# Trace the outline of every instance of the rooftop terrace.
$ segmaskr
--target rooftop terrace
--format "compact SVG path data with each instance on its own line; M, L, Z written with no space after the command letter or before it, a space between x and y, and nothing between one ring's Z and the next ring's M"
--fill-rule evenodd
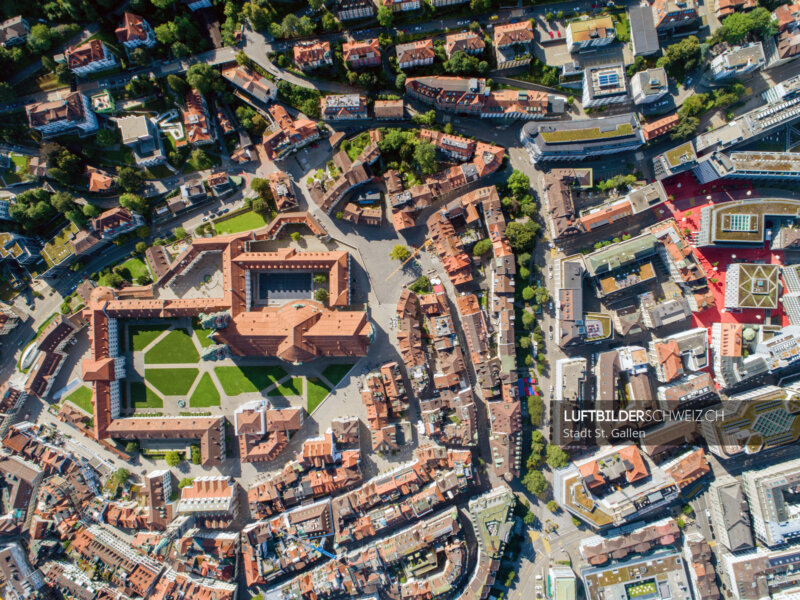
M70 223L61 230L56 236L46 243L42 250L41 254L49 268L59 264L74 253L70 242L72 238L78 231L78 227L74 223Z

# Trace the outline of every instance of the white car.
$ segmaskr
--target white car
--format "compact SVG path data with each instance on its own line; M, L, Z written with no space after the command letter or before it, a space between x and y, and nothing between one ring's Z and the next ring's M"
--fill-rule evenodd
M210 217L208 216L204 216L201 221L204 222L206 222L210 220Z

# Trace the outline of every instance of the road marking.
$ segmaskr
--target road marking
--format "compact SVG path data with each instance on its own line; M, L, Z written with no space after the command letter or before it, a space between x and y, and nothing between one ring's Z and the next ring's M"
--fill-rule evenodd
M540 536L539 532L535 531L531 531L530 534L530 538L532 543L537 541L540 537Z
M551 553L551 547L547 538L546 537L542 537L542 543L546 553L549 554Z

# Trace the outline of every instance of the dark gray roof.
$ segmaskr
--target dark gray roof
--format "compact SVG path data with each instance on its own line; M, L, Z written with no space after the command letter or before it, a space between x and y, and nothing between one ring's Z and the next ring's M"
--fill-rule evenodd
M723 525L725 530L723 539L727 538L727 545L732 552L754 548L754 541L751 531L749 514L743 491L741 482L737 480L726 484L715 486L722 514Z
M629 7L629 17L634 55L641 55L645 56L657 53L660 47L657 33L654 26L652 8L649 4L644 6L637 5Z

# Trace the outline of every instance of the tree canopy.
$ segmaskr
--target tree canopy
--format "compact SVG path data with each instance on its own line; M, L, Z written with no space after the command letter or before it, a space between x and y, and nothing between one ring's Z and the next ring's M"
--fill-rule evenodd
M218 71L206 63L196 63L189 67L186 76L186 80L189 85L204 95L212 91L220 92L224 90L224 84Z
M492 243L490 239L486 238L476 242L473 248L473 255L478 256L482 256L488 253L492 250Z
M527 250L531 248L541 228L539 224L529 220L524 223L513 221L507 224L505 233L511 247L516 251Z
M414 161L417 165L422 173L429 175L435 173L438 167L436 159L436 150L434 145L429 142L419 141L414 150Z
M119 202L121 206L139 214L146 215L149 210L149 204L147 200L138 195L130 193L120 195Z
M700 55L700 44L697 36L688 36L679 42L668 46L664 51L664 55L657 60L657 66L664 67L668 74L682 81L685 74L691 72L696 69L699 63Z
M734 12L724 19L721 26L714 35L717 40L735 44L742 41L750 34L760 38L764 38L777 34L777 25L775 20L766 8L760 6L749 12Z
M391 259L402 261L400 262L407 260L411 254L409 250L406 246L401 245L397 244L399 245L395 245L389 255Z

